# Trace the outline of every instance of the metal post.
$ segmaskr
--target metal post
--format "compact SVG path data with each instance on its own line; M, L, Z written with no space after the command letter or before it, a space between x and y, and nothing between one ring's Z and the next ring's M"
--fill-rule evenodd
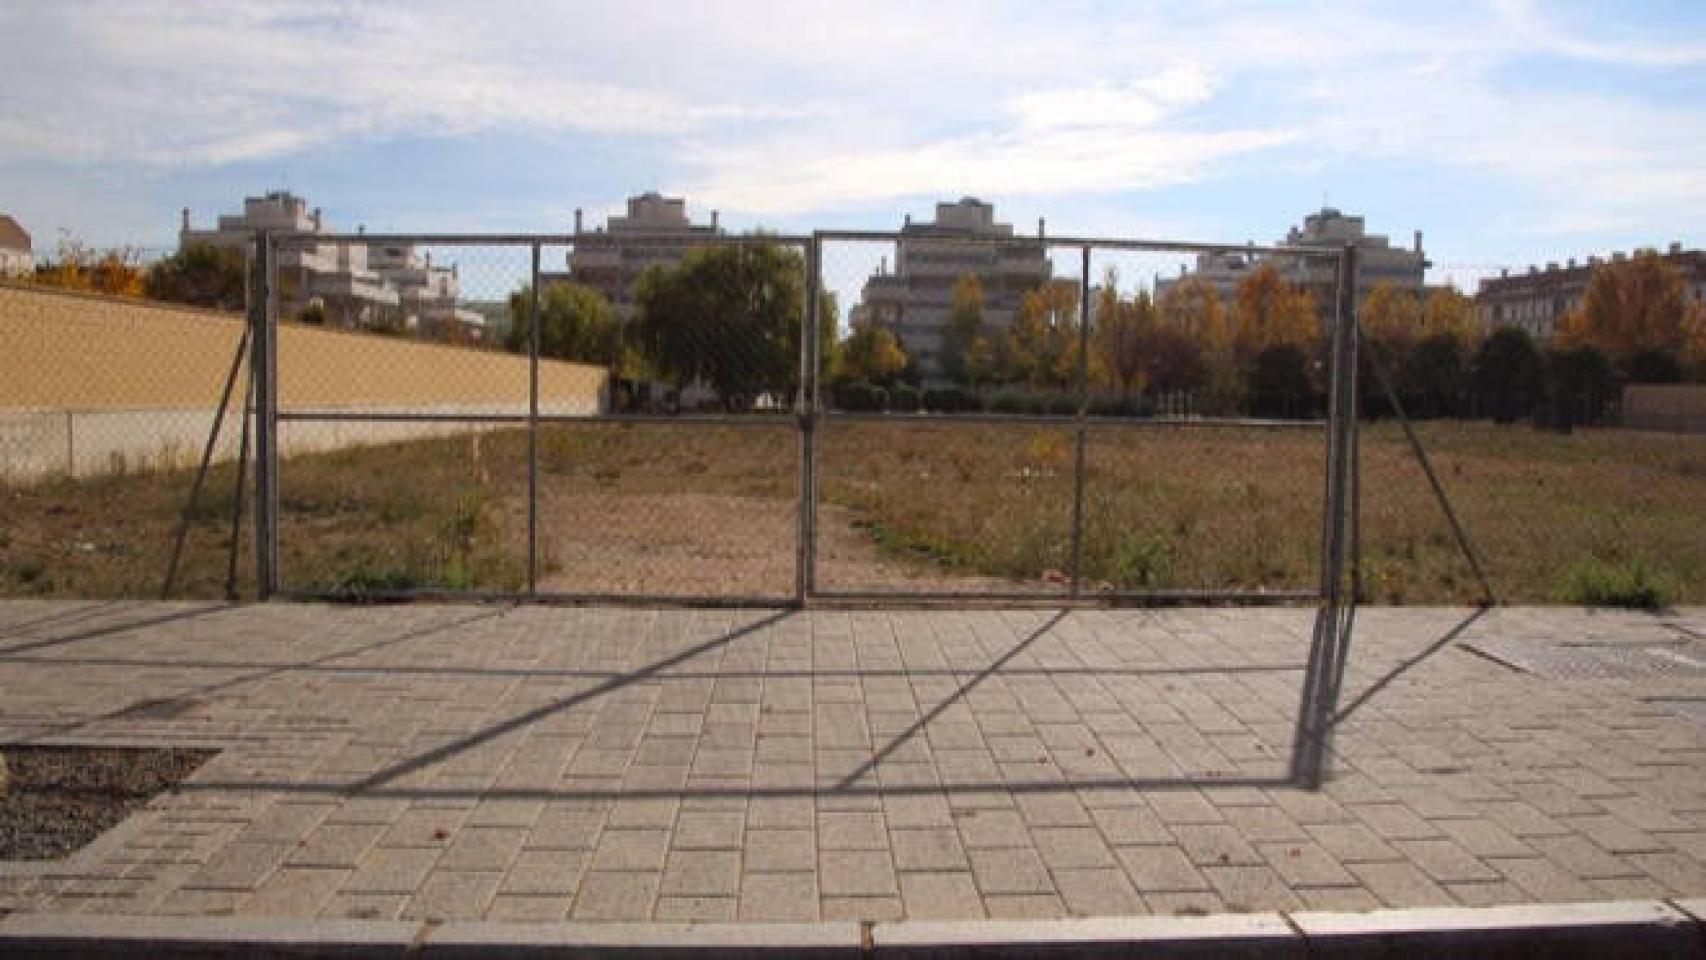
M816 447L819 403L817 384L820 360L819 353L821 241L815 234L805 249L806 281L805 285L806 307L803 313L805 329L801 332L800 383L796 396L796 414L800 435L800 468L797 484L798 507L795 603L803 609L815 587L815 521L817 452Z
M246 329L239 339L204 448L197 472L177 526L160 595L161 600L169 599L174 586L179 563L193 514L209 471L236 381L242 366L249 335Z
M1321 785L1325 772L1328 741L1334 708L1335 690L1341 668L1341 649L1348 623L1341 618L1346 554L1346 508L1352 451L1355 440L1354 363L1356 248L1347 244L1340 260L1338 295L1331 337L1332 375L1329 396L1328 443L1322 554L1321 593L1307 671L1304 679L1292 763L1292 777L1302 786L1313 790Z
M1081 279L1079 313L1080 330L1076 385L1075 459L1069 583L1070 596L1076 599L1081 595L1087 429L1086 422L1089 389L1088 372L1090 309L1091 247L1087 244L1081 248Z
M538 554L537 539L538 517L538 490L537 486L539 413L539 362L542 338L539 314L539 295L541 246L537 241L531 245L531 261L529 311L529 377L527 550L528 584L527 588L529 597L537 596L538 578Z
M243 517L245 504L244 491L250 456L251 434L251 417L254 406L255 380L252 367L247 377L240 423L241 431L238 462L234 490L231 533L225 589L226 599L234 603L239 598L238 583L238 561Z
M251 370L255 380L256 407L255 412L255 521L257 598L265 602L278 590L277 549L277 387L276 346L277 296L274 240L268 231L257 233L251 285L250 310L253 333L251 337Z

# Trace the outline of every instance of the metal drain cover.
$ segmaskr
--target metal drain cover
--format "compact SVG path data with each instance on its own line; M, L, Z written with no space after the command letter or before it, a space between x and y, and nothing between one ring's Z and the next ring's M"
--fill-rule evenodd
M1617 643L1598 645L1577 644L1565 646L1540 641L1491 638L1469 641L1465 645L1484 655L1521 671L1551 679L1572 680L1627 679L1657 676L1706 676L1706 643L1652 643L1637 645Z

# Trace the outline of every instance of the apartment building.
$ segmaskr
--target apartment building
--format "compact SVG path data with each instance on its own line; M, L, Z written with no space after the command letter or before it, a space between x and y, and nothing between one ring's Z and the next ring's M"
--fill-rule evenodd
M12 216L0 214L0 278L27 276L34 271L34 260L31 237Z
M1529 266L1526 271L1514 273L1507 269L1498 276L1485 278L1480 282L1475 299L1478 316L1484 328L1513 327L1523 329L1538 341L1547 342L1553 338L1564 316L1582 306L1594 270L1605 263L1624 263L1630 255L1615 251L1608 259L1593 255L1580 262L1573 258L1561 265L1557 262ZM1687 287L1687 297L1696 302L1706 301L1706 250L1684 250L1680 243L1672 242L1662 256L1682 273Z
M1348 215L1332 207L1326 207L1305 217L1301 227L1292 227L1283 239L1274 244L1285 252L1260 254L1255 251L1230 251L1198 254L1193 270L1182 266L1178 277L1157 279L1155 294L1158 300L1180 282L1194 277L1211 286L1224 303L1235 297L1240 283L1264 263L1272 264L1286 281L1312 293L1324 317L1332 308L1337 288L1337 255L1346 245L1354 245L1359 253L1355 287L1359 305L1382 282L1421 296L1425 293L1425 273L1430 264L1423 250L1421 231L1414 231L1412 248L1393 246L1387 236L1367 233L1363 216Z
M293 319L317 307L328 325L354 329L386 327L415 331L430 336L446 336L454 325L457 335L476 341L483 338L486 318L461 306L460 279L455 265L437 266L410 245L327 240L281 247L278 262L282 318ZM187 207L182 213L180 248L200 243L249 251L257 233L329 234L321 209L286 191L276 191L245 199L242 214L219 216L213 229L194 229Z
M939 354L951 309L953 287L966 274L976 275L984 296L983 322L991 331L1005 329L1016 317L1025 294L1050 280L1053 271L1043 241L1016 236L1011 225L996 221L993 205L969 196L954 202L936 204L934 221L916 222L908 215L900 232L892 271L886 268L866 280L850 318L856 323L876 322L895 333L928 382L939 378L942 369Z
M566 273L541 273L541 286L570 280L596 289L614 306L619 316L626 319L635 314L634 288L641 275L652 266L677 267L690 251L724 236L715 210L706 225L691 222L684 198L665 197L654 190L626 199L626 215L609 217L603 226L591 232L583 230L582 211L575 210L575 245L567 257Z

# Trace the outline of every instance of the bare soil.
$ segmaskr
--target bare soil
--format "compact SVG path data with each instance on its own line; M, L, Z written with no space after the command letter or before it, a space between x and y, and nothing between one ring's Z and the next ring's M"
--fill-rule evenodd
M650 593L663 595L785 597L793 595L798 509L793 499L688 493L643 495L566 491L547 487L541 499L542 590L588 593ZM974 576L950 576L925 564L882 557L871 536L857 527L851 510L824 504L818 510L819 541L818 576L823 585L844 589L880 586L888 590L967 589L1017 589L1027 583Z

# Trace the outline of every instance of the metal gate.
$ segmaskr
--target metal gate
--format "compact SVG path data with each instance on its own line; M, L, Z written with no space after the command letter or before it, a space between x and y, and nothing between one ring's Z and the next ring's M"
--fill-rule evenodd
M421 596L741 605L957 600L1063 603L1280 602L1324 600L1345 574L1346 522L1354 492L1355 392L1354 251L1043 236L1038 235L825 231L808 236L565 236L298 234L261 236L254 261L257 560L262 596L400 598ZM1271 290L1274 302L1244 304L1216 289L1276 261L1314 286ZM681 268L690 249L723 251L714 271ZM596 325L575 290L612 290ZM1265 318L1270 330L1233 329L1232 311Z

